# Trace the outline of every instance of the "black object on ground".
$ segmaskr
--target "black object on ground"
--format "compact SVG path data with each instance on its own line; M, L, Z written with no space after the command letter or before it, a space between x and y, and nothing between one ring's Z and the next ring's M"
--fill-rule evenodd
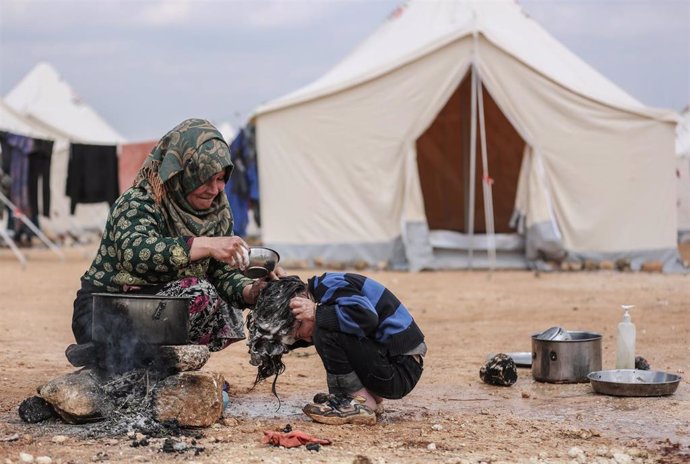
M320 451L321 446L317 443L309 443L306 445L306 449L310 451L316 451L316 452Z
M33 396L26 399L19 406L18 411L20 418L27 423L35 423L43 421L55 416L55 412L52 406L42 398L38 396Z
M480 376L481 380L488 384L499 386L510 386L516 382L518 377L517 368L515 363L511 357L503 353L499 353L489 360L480 370Z
M642 370L650 370L650 366L651 367L649 363L644 357L640 356L636 356L635 359L635 369Z

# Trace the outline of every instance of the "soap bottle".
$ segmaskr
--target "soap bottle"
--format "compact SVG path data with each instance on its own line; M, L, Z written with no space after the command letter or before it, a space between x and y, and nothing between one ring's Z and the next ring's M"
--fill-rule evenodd
M617 339L616 369L635 369L635 348L636 330L635 326L631 321L629 310L633 308L633 305L621 305L624 312L623 320L618 324Z

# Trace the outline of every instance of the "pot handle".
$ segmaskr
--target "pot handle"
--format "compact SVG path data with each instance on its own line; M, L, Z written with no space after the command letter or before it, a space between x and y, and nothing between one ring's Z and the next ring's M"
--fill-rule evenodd
M166 301L161 301L157 306L153 314L152 315L152 319L154 320L158 320L162 317L162 313L165 309L167 304Z

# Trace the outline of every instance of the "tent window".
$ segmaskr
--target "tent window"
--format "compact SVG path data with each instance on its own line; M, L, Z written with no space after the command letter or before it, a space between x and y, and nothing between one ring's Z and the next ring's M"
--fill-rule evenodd
M471 77L468 73L430 126L416 142L419 173L428 223L431 230L449 230L467 234L469 207L470 124L471 114ZM492 99L488 91L484 88L484 107L486 122L489 174L494 179L493 196L496 233L511 233L509 221L513 211L518 180L525 143ZM479 134L477 130L477 150L475 196L475 233L486 233L481 179L482 175Z

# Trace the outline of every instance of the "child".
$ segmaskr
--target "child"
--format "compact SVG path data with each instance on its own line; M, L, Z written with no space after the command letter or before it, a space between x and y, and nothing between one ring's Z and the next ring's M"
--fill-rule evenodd
M256 382L274 375L273 390L275 395L275 382L285 367L281 360L283 353L299 347L314 345L326 371L329 394L316 394L313 402L306 405L302 410L316 422L336 425L350 423L372 425L376 423L376 415L382 413L382 398L401 399L414 388L423 370L423 358L427 351L423 335L405 306L385 287L372 279L361 275L348 273L325 273L319 277L313 276L306 284L294 275L269 283L262 291L253 310L248 317L250 363L258 367Z

